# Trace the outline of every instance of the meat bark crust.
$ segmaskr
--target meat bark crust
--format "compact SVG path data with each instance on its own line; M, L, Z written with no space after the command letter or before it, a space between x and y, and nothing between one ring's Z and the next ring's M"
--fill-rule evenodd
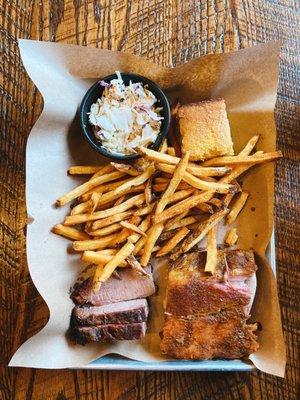
M246 308L250 301L250 296L246 279L252 277L257 268L252 251L230 250L219 250L218 255L218 264L214 276L208 276L204 271L206 256L205 252L197 251L186 254L179 259L171 266L169 276L166 299L166 318L161 345L161 351L175 358L186 359L205 359L222 358L231 359L245 357L257 350L258 346L255 335L256 325L246 325L248 317Z
M141 340L145 336L146 330L146 322L140 322L142 323L122 324L114 324L94 326L88 326L82 327L78 326L73 328L71 333L72 339L78 343L83 344L90 342L108 342L120 340Z

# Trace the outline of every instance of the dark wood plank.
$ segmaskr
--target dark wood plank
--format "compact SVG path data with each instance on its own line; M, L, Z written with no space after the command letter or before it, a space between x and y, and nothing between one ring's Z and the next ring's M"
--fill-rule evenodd
M1 107L0 176L1 205L0 209L1 307L0 347L2 352L0 399L13 399L165 399L299 399L299 309L297 298L299 283L299 207L299 116L300 100L299 91L300 65L299 22L296 17L296 1L224 0L201 1L193 0L111 0L13 1L3 0L0 6L1 26L0 31L2 56L1 63ZM24 190L26 141L32 125L41 111L42 100L22 68L17 47L17 37L57 41L126 51L149 58L163 65L174 66L204 54L234 50L270 40L282 40L282 53L276 117L278 132L278 146L284 151L285 159L278 164L276 172L276 230L279 295L288 354L287 374L286 381L257 372L251 374L122 372L76 371L50 371L5 368L9 358L21 343L40 329L47 322L48 310L33 286L27 271L25 250L26 216Z

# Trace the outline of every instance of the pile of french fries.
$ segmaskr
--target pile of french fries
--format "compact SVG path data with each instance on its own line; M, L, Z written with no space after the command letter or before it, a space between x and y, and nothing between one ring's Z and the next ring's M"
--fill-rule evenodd
M229 225L233 224L248 199L248 193L243 192L236 180L242 174L254 165L275 160L283 156L280 151L266 153L259 151L251 154L259 138L254 135L240 153L234 156L219 157L200 163L190 162L188 153L179 158L175 156L175 150L164 142L158 152L142 147L137 149L141 157L132 165L112 163L105 166L74 166L67 171L72 175L92 175L87 181L58 199L56 203L60 206L75 201L70 213L63 223L55 226L53 232L73 240L73 250L82 252L82 261L95 265L94 290L98 291L101 285L113 274L117 274L116 267L131 267L139 273L147 275L144 269L153 255L157 257L168 256L173 260L192 249L205 237L207 237L207 259L205 271L214 273L217 261L217 226L223 219ZM232 228L228 232L224 242L231 247L238 241L237 228Z

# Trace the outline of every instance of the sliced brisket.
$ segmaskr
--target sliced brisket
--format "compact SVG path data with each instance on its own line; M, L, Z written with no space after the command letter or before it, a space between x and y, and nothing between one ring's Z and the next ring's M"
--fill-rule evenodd
M127 324L147 321L149 310L148 304L146 299L137 299L101 306L90 306L74 307L72 314L72 320L71 325L86 326L97 325L120 324Z
M138 274L135 270L128 268L119 268L118 273L121 279L111 276L109 280L103 283L97 293L94 292L92 286L92 279L86 279L84 282L75 284L71 297L75 304L82 305L89 305L100 306L112 303L115 303L123 301L148 297L155 293L155 288L152 276L150 278L146 276ZM147 273L151 274L151 267L150 265L144 268Z
M140 323L120 324L113 324L93 326L88 326L80 327L82 326L73 327L71 334L73 339L77 342L83 344L90 342L107 342L119 340L138 340L142 339L145 335L146 331L146 322L138 322Z

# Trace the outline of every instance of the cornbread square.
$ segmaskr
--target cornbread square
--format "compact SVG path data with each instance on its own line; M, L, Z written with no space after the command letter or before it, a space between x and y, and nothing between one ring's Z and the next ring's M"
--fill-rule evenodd
M217 100L206 101L180 106L178 111L179 131L181 139L182 153L190 152L190 160L195 161L199 161L212 158L217 156L230 155L234 155L229 123L227 116L225 102L222 98Z

